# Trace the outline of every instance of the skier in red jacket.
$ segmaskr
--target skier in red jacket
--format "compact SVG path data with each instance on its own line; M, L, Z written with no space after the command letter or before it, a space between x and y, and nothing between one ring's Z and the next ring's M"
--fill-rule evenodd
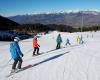
M39 47L40 47L37 40L37 37L34 37L33 40L33 46L34 48L33 55L35 55L36 50L38 55L39 55Z

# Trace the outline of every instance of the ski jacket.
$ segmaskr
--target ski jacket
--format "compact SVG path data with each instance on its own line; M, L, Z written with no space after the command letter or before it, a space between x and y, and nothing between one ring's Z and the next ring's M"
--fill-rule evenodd
M79 44L80 42L80 38L78 36L76 40Z
M38 44L37 39L33 39L33 47L36 48L38 47Z
M61 43L62 41L61 35L60 37L58 34L56 41L57 43Z
M69 39L67 38L66 42L69 43Z
M10 43L10 50L11 56L14 60L19 58L20 56L21 54L22 56L22 53L18 44L18 42L14 42Z

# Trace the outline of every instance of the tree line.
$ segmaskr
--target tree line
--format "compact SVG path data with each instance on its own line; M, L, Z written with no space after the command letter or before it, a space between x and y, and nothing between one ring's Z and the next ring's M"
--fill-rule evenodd
M82 28L82 31L93 31L94 30L95 31L100 30L100 25L95 26L91 26L90 28L90 26L88 27L82 26L84 27L79 26L81 27L73 27L74 26L59 24L61 25L53 24L43 24L38 23L34 24L24 24L17 26L14 27L14 26L11 28L9 29L13 30L25 32L29 33L40 32L44 32L51 31L55 30L63 32L71 32L69 33L76 32L81 32L81 28Z
M27 36L34 35L34 33L36 33L43 32L48 33L48 31L54 31L55 30L63 32L71 32L69 33L76 32L91 31L95 30L94 31L100 30L100 25L88 27L83 27L85 26L81 27L81 26L76 28L76 27L71 26L67 25L59 24L61 25L53 24L44 24L37 23L33 24L25 24L14 26L9 26L3 27L5 26L0 27L0 31L8 31L8 34L4 36L5 35L0 36L0 40L12 40L13 38L11 37L15 37L17 35L18 36L20 36L24 38L22 39L27 38L29 37ZM7 35L10 34L12 35ZM16 35L14 34L16 33Z

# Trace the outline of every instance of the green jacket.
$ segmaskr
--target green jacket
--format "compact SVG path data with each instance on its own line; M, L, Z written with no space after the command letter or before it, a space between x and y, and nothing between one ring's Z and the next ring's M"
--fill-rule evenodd
M60 35L58 35L56 41L57 43L61 43L62 41L62 39Z

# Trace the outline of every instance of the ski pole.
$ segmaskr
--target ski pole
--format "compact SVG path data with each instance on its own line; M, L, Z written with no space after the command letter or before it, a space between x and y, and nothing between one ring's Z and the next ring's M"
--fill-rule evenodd
M12 59L13 58L9 59L9 60L5 65L0 67L1 68L3 68L7 66Z
M9 60L6 64L7 66L11 60L12 60L12 58L10 59Z

